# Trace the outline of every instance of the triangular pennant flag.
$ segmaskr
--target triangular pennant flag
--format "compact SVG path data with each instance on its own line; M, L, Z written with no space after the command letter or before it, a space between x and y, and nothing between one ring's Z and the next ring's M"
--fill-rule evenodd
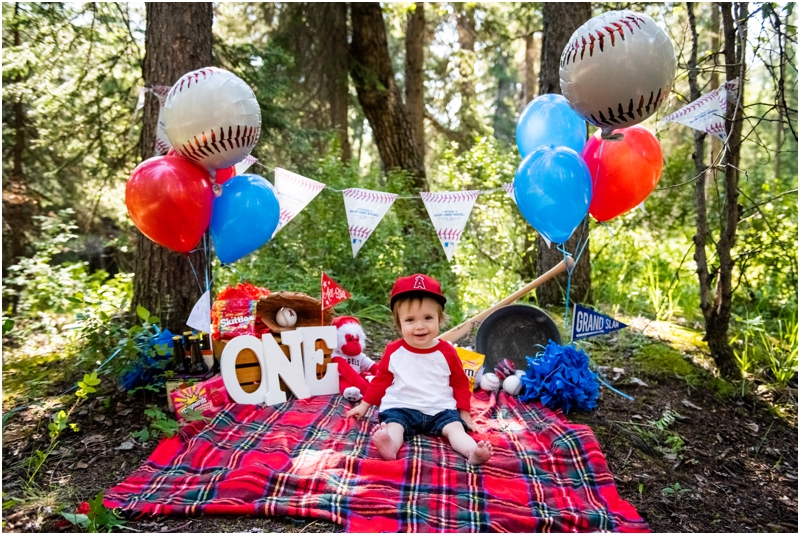
M358 252L390 208L399 195L357 188L349 188L342 192L345 205L353 256L355 258Z
M209 333L211 332L210 321L210 311L211 307L210 296L210 291L206 291L195 304L186 323L190 327L199 331Z
M350 298L350 293L344 289L322 272L321 285L321 294L322 310L332 307L340 302Z
M627 325L622 323L617 320L576 303L573 314L572 337L573 342L577 340L608 333L627 327Z
M423 191L420 195L425 205L449 262L452 259L464 228L480 191L476 190L469 191L432 193Z
M281 168L275 168L275 188L280 207L280 216L278 225L273 236L295 217L325 188L324 184Z
M235 165L235 170L236 176L244 174L250 166L259 161L254 157L252 155L248 155L241 161Z
M551 248L551 244L552 242L547 238L544 235L540 234L541 237L547 245L548 249Z
M637 208L641 209L642 212L646 213L645 207L645 203L643 200L638 206L637 204Z
M725 126L726 103L729 99L734 98L738 89L739 80L736 79L726 83L664 118L661 123L676 122L715 136L724 141L726 137Z
M167 153L172 147L167 135L163 118L163 110L166 97L171 88L170 86L156 85L151 91L158 99L160 104L157 125L155 148L155 155L162 155Z
M501 187L506 191L507 195L513 200L516 205L516 200L514 190L514 186L513 182L511 183L504 183Z

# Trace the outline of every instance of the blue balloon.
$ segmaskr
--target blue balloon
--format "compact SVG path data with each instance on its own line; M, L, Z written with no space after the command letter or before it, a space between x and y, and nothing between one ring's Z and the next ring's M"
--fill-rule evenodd
M534 151L523 159L517 170L514 180L514 192L518 207L525 218L542 236L555 243L562 243L568 240L571 235L587 214L592 196L592 183L589 169L581 157L572 149L565 147L544 146Z
M545 94L534 99L527 105L518 118L516 129L516 139L518 148L523 158L541 146L545 145L562 146L568 147L580 154L586 141L586 124L583 120L570 106L565 97L557 94Z
M279 222L280 206L273 186L263 177L251 174L234 176L221 185L222 194L214 199L210 227L210 231L217 255L222 263L231 263L256 250L271 238Z

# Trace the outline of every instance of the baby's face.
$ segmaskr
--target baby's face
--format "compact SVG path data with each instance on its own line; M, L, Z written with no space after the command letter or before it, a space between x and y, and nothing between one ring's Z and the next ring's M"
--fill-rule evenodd
M437 303L433 299L425 297L420 301L416 300L405 302L399 305L397 311L403 339L414 348L427 349L435 346L439 342L435 339L439 333L439 320Z

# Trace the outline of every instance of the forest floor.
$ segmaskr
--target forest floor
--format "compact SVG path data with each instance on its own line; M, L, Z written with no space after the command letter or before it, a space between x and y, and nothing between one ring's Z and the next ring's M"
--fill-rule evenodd
M749 382L744 390L716 378L696 332L668 323L628 317L629 329L581 343L596 365L601 366L610 385L636 398L632 402L602 387L597 409L589 413L569 413L569 421L590 426L599 441L622 498L633 504L654 532L798 532L798 446L796 377L789 387L779 391ZM28 356L25 360L6 349L3 359L3 413L35 401L39 403L13 413L4 424L2 447L3 532L36 532L81 531L61 521L60 511L74 512L78 504L121 482L146 460L157 444L154 439L140 445L130 435L149 424L143 409L154 402L166 408L165 398L147 392L132 396L116 391L104 391L81 406L69 419L79 425L79 432L66 431L32 483L28 485L28 467L37 450L45 451L49 443L47 426L55 409L71 404L70 396L57 397L75 378L64 376L58 355ZM291 518L205 517L151 517L127 521L123 531L158 532L341 532L341 526L323 521ZM395 335L385 325L364 324L371 339L367 353L379 358L382 346ZM133 449L120 449L124 442L135 442Z

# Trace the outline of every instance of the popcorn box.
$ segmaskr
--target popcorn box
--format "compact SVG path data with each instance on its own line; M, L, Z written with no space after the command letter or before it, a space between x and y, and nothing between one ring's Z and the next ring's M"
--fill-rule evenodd
M172 391L170 395L177 416L179 420L183 420L187 410L193 410L203 414L205 416L212 416L230 401L221 375L216 375L210 379L182 389Z
M470 382L470 391L474 390L476 386L476 377L478 372L482 367L485 359L485 355L474 352L461 347L456 347L456 351L462 363L465 372Z

